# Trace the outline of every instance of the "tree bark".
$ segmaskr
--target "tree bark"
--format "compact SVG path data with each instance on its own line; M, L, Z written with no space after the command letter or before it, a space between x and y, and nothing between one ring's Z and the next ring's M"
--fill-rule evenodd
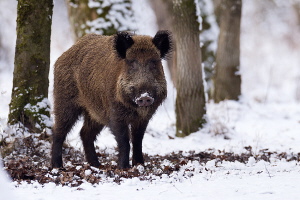
M88 33L95 33L105 35L112 35L119 31L134 31L133 26L131 26L133 19L133 13L131 9L131 0L112 1L106 0L96 0L92 1L86 0L66 0L68 6L69 18L75 34L76 40ZM126 24L123 23L126 22Z
M201 60L201 53L199 37L199 24L197 20L195 2L190 0L180 0L182 1L173 0L174 28L174 33L176 41L176 54L177 76L176 78L177 82L176 86L177 90L176 105L176 136L181 137L186 136L193 132L197 131L204 124L205 106L205 99L202 73Z
M168 0L149 0L150 4L156 16L157 25L160 31L161 30L168 30L172 32L173 33L174 32L173 28L174 24L172 9L173 9L173 5L172 1ZM173 84L176 86L176 73L177 75L176 68L176 42L174 42L171 57L170 59L167 59L168 67Z
M70 23L73 28L76 39L76 40L85 35L86 29L87 29L86 25L85 25L87 21L91 21L97 18L97 16L96 9L93 9L89 8L88 4L89 0L66 0L69 15Z
M220 16L218 17L220 25L220 32L218 41L218 45L216 57L215 79L214 80L215 84L214 93L214 101L217 103L225 99L238 100L241 93L241 77L239 73L240 61L240 32L241 12L242 0L222 0L217 9Z
M49 106L47 102L49 80L48 80L50 61L50 40L52 19L53 1L51 0L18 0L17 33L17 38L16 45L12 95L10 106L10 111L8 119L9 124L13 125L20 122L31 131L36 132L42 131L47 125L47 121L50 117L49 110Z

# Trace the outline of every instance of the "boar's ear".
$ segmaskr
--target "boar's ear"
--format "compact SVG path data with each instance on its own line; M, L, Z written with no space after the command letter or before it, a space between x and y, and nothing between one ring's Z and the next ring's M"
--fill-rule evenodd
M165 58L168 53L171 52L172 48L172 37L170 32L166 30L161 30L157 32L152 41L157 48L159 49L161 58Z
M124 59L126 57L126 53L127 49L131 47L132 46L134 42L131 36L128 32L118 32L116 36L115 37L115 48L119 56Z

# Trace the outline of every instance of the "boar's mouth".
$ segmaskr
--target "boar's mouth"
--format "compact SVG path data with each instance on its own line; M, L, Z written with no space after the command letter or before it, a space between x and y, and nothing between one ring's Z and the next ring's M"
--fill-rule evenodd
M140 95L140 96L135 98L134 101L139 107L147 107L153 104L154 100L154 98L150 96L148 92L146 92Z

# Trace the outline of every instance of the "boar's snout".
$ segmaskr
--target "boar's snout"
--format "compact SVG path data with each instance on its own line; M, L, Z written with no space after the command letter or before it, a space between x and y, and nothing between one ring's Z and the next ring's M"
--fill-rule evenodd
M142 93L144 94L140 95L140 97L136 98L135 101L138 106L142 107L146 107L152 105L154 101L154 97L153 99L148 93Z

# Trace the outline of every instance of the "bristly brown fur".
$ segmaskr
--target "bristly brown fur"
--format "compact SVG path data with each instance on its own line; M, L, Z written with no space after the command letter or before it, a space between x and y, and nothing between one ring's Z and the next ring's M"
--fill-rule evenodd
M80 115L84 115L84 124L80 132L81 137L88 162L95 167L100 165L95 151L94 142L97 136L104 126L108 126L116 138L119 150L119 168L129 168L129 137L133 145L133 164L143 163L142 148L142 141L145 130L150 119L158 107L166 97L167 93L166 88L166 82L161 61L170 51L172 45L170 32L164 31L159 31L154 38L147 36L132 35L125 32L121 32L113 36L102 36L94 34L90 34L82 38L59 58L55 64L54 73L54 103L55 125L53 129L52 167L62 167L62 145L68 133ZM138 105L134 100L143 93L147 92L154 100L153 104L142 107Z

